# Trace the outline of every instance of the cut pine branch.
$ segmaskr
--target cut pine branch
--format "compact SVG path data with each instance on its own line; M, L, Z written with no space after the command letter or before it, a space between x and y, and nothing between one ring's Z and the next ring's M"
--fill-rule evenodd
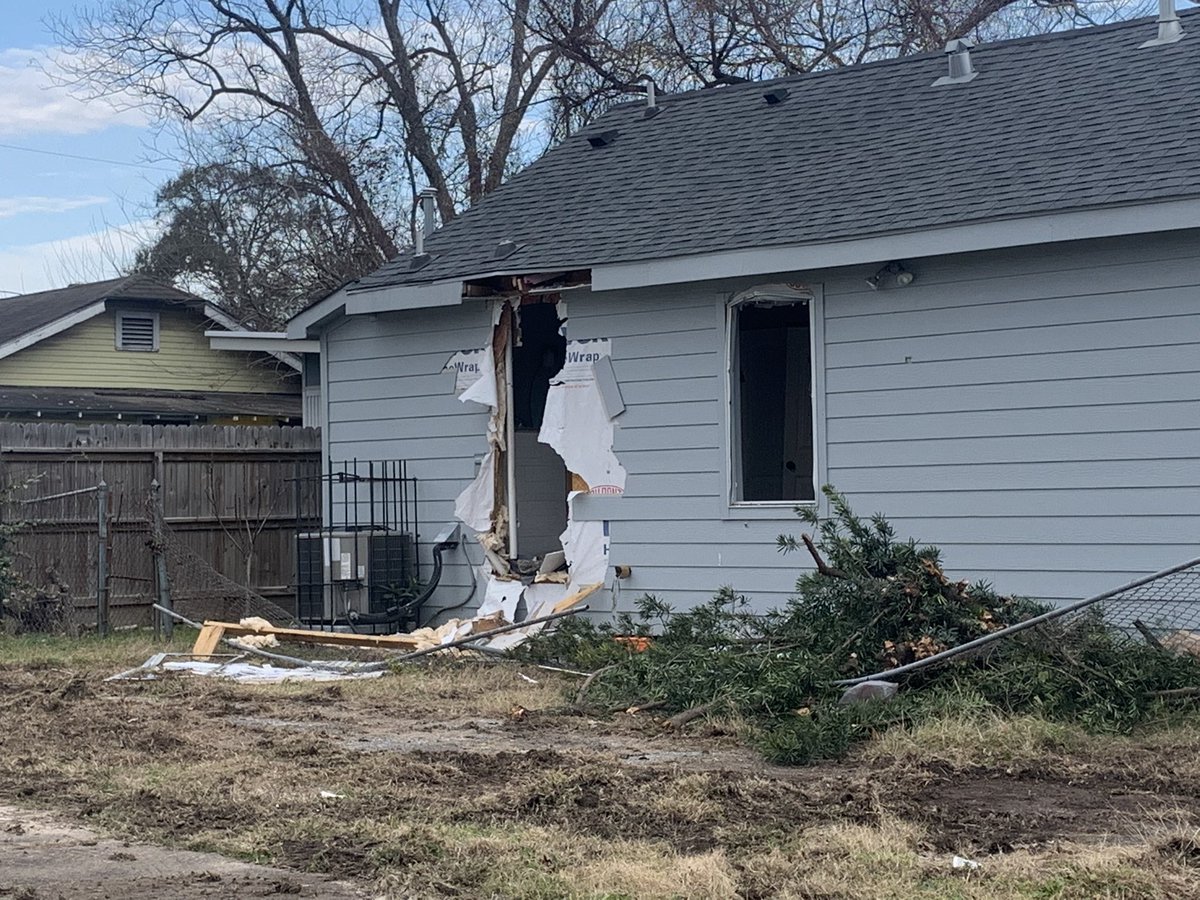
M824 576L842 579L846 579L849 577L843 571L829 565L820 554L811 537L806 533L800 535L803 542L808 550L814 561L818 572Z

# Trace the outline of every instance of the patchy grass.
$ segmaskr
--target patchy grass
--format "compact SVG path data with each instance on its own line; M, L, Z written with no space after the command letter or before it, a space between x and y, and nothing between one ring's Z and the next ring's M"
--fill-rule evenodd
M155 638L152 632L142 629L117 632L105 637L89 634L77 638L40 634L7 635L0 632L0 666L28 669L66 667L81 672L103 672L107 674L142 663L153 654L161 652L189 652L196 638L196 631L189 628L176 628L170 643Z
M878 735L862 748L862 758L875 761L904 761L916 764L941 763L958 767L1003 765L1060 759L1073 753L1090 754L1114 743L1111 738L1099 738L1071 725L1050 721L1034 716L1004 716L992 710L977 713L949 715L912 726L892 728Z
M335 875L387 897L622 898L1050 898L1195 896L1200 860L1200 733L1194 718L1132 737L1100 738L1034 717L1004 718L965 702L911 729L892 728L843 762L796 770L772 769L720 731L701 738L667 734L648 716L618 715L602 722L570 713L563 702L578 682L527 667L458 661L408 667L372 682L244 686L194 679L105 684L103 678L162 649L143 634L107 639L0 638L0 800L56 809L113 835ZM358 749L354 738L407 737L413 734L462 738L445 750ZM951 868L955 852L981 862L978 871Z

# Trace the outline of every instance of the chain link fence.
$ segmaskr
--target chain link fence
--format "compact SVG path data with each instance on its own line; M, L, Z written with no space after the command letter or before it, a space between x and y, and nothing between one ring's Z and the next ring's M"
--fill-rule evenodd
M194 621L212 620L236 622L245 617L263 618L277 626L298 627L299 623L294 614L294 602L285 607L283 598L270 599L225 575L195 549L191 541L167 524L162 514L157 491L152 491L146 505L146 515L151 524L149 548L154 559L156 600L181 615Z
M1184 653L1200 657L1200 558L1195 558L1095 595L904 665L869 675L836 682L848 686L875 680L887 680L985 652L998 642L1010 640L1032 641L1055 650L1069 659L1073 645L1089 640L1100 629L1118 643L1144 642L1168 652Z

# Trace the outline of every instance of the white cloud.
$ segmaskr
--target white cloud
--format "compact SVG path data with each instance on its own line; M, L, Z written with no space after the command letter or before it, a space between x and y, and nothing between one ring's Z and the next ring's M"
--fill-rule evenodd
M101 280L118 276L131 261L137 249L152 240L160 227L153 219L145 219L118 226L105 225L92 232L63 239L32 244L0 247L0 294L27 293L64 286L70 283Z
M9 218L28 213L60 213L91 206L107 204L109 197L94 195L92 196L64 197L30 196L0 197L0 219Z
M0 49L0 135L11 137L41 133L80 134L98 132L112 125L126 125L141 126L147 124L146 112L140 109L120 107L105 99L84 100L72 96L69 87L57 84L40 68L63 54L62 49L51 47L29 49L21 48Z

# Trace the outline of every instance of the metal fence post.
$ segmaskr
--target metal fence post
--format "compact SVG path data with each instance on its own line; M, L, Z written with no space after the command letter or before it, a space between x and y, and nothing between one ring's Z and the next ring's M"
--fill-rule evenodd
M167 610L173 610L165 554L165 534L161 487L156 477L151 483L151 506L152 524L151 544L155 566L155 578L158 605ZM167 640L173 637L174 617L163 613L155 613L155 631Z
M109 525L109 487L105 481L101 480L97 488L98 530L97 559L97 630L100 635L109 634L108 557Z

